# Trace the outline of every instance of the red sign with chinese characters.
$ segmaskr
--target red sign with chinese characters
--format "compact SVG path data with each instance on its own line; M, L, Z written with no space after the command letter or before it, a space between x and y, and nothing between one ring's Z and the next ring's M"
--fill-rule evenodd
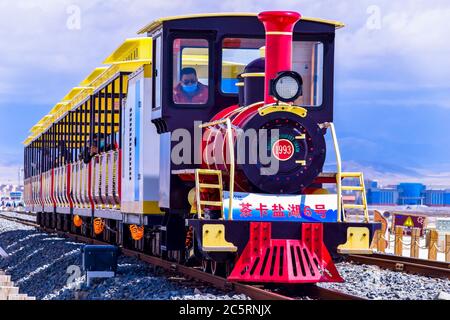
M233 220L240 221L286 221L309 222L337 222L337 195L292 195L286 196L264 195L239 193L235 193L232 210ZM224 195L224 208L225 216L228 216L228 199L226 199L229 195Z

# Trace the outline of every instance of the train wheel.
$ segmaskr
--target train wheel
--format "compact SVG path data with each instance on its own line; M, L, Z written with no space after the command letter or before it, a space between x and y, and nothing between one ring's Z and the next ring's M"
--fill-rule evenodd
M210 273L211 271L211 265L210 261L206 259L202 259L202 271L206 273Z
M154 256L160 257L161 256L161 252L160 247L161 249L160 238L160 233L158 232L154 232L156 233L153 233L151 241L151 254Z
M221 267L221 263L219 263L215 261L211 261L211 272L213 275L217 275L218 276L220 272Z

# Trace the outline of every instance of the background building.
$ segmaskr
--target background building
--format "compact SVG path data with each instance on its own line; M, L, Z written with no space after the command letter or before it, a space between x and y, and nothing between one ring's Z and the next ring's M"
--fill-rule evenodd
M400 183L397 188L399 195L399 205L423 205L424 203L426 186L420 183Z
M367 190L367 200L369 205L373 205L392 206L397 205L399 200L399 193L397 189L387 188L371 188Z
M367 200L369 205L390 206L401 205L399 206L408 205L423 205L433 207L439 207L450 206L450 189L446 190L442 189L428 189L425 185L418 183L401 183L398 185L383 187L381 187L376 181L368 180L364 183L366 184Z
M444 201L445 195L445 190L426 190L425 193L425 202L424 204L428 206L443 206L445 205Z

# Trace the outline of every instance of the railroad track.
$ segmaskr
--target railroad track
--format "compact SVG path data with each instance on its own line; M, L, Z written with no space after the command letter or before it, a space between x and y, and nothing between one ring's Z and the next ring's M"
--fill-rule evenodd
M121 251L124 255L137 258L142 261L169 271L177 273L189 278L203 282L213 286L218 289L226 291L233 291L239 294L243 294L254 300L298 300L305 297L312 299L325 300L367 300L364 298L350 295L336 290L323 288L313 285L297 286L286 288L270 290L255 286L228 282L227 279L220 277L189 267L129 249L121 248ZM47 233L66 237L78 242L89 244L102 245L109 245L108 243L78 235L44 228L31 221L17 217L8 216L0 213L0 218L25 225L35 227ZM274 292L278 290L283 293Z
M445 278L450 279L450 263L404 257L382 254L374 254L370 256L354 255L347 256L347 260L356 263L378 266L382 268L396 271L422 275L425 276L439 278Z
M0 213L0 218L2 218L6 220L18 223L29 226L39 228L41 227L36 223L32 221L25 219L20 219L22 218L8 216L4 214Z

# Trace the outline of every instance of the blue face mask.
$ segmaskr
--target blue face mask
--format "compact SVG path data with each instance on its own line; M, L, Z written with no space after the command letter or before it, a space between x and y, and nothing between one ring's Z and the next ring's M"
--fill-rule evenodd
M192 85L182 85L182 88L184 92L189 93L193 93L197 90L198 86L198 84L194 84Z

